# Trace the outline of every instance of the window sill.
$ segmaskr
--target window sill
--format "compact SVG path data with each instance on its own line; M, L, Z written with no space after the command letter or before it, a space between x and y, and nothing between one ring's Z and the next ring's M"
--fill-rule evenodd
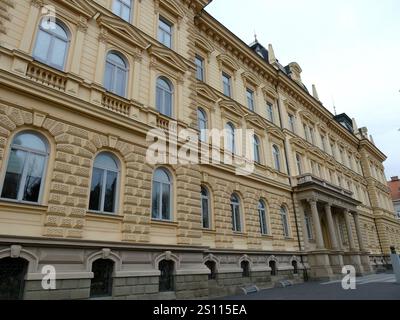
M241 232L233 231L233 236L238 237L247 237L248 235L247 233Z
M87 211L86 216L86 217L90 218L106 220L116 220L121 221L123 220L123 216L115 214L100 213L100 212Z
M177 228L179 224L177 222L162 220L156 220L152 219L151 221L151 225L154 226L168 227L173 228Z
M4 198L0 199L0 209L5 208L9 211L10 211L10 207L15 210L11 210L13 211L18 211L15 209L21 209L23 213L24 212L28 213L37 212L46 212L49 206L45 205L38 204L26 202L15 201L11 199L2 199Z
M264 239L273 240L273 236L268 234L263 234L260 236Z
M206 234L215 235L217 233L216 230L212 229L202 229L202 232Z

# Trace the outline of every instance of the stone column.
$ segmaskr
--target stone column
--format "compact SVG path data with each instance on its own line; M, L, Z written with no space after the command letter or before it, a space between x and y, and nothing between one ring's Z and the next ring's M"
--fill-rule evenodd
M355 251L355 244L352 231L350 216L349 210L347 209L345 209L344 214L346 225L346 227L348 235L350 251Z
M323 239L322 232L319 215L317 205L317 201L315 200L310 200L308 201L311 207L312 214L314 226L315 226L316 240L318 250L319 249L325 249L325 247Z
M308 236L307 227L305 219L306 217L304 208L301 201L300 203L299 201L299 205L300 215L303 221L302 226L303 232L303 236L304 250L307 250L309 247L309 241Z
M343 250L343 240L341 236L340 226L339 219L338 215L336 215L335 214L334 219L336 226L337 238L338 242L338 246L340 250Z
M358 240L360 251L365 252L366 250L365 246L364 245L362 235L359 218L359 214L357 213L353 213L355 224Z
M325 212L327 219L330 237L332 245L332 247L334 250L338 250L338 243L335 231L334 223L332 215L331 206L329 203L325 205Z

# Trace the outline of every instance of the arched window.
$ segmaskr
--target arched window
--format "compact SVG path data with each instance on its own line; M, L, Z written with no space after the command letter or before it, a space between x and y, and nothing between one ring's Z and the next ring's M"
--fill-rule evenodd
M242 276L243 278L247 278L250 277L250 265L248 261L242 261L241 264L242 272Z
M99 259L94 261L92 265L92 271L95 276L91 279L90 296L91 298L98 297L103 297L112 296L113 277L114 265L114 261L107 259Z
M172 117L173 113L173 87L170 81L163 77L159 77L157 80L156 89L156 105L157 109L160 113L169 117Z
M28 132L24 131L16 135L11 144L11 151L9 156L8 163L1 194L1 198L25 202L37 203L40 201L44 183L45 173L45 168L47 164L49 152L48 149L48 144L45 138L38 134L33 132Z
M260 222L261 234L263 235L267 235L268 233L267 221L266 212L266 207L264 201L260 200L258 205L258 209Z
M298 274L298 265L297 261L293 260L292 262L293 272L294 274Z
M204 263L211 272L208 276L208 279L211 280L215 280L217 276L217 274L216 263L214 261L210 260L209 260Z
M198 116L198 127L200 131L200 141L203 142L207 142L207 136L208 124L207 117L205 112L202 108L198 108L198 112L197 110Z
M269 266L271 270L271 274L272 276L276 276L277 275L277 271L276 262L273 260L272 259L269 263Z
M132 2L132 0L113 0L113 5L112 9L113 13L117 15L124 20L128 22L131 22Z
M89 205L89 210L104 213L116 213L117 199L120 170L120 164L118 159L112 154L104 151L97 156L94 162L91 186L90 200Z
M152 218L156 220L165 220L169 221L173 219L171 214L172 208L172 180L169 172L166 169L160 168L155 171L153 178L152 203Z
M231 207L232 221L233 231L237 232L241 232L242 230L241 221L240 206L240 202L239 197L235 194L234 193L231 197Z
M261 163L261 157L260 146L260 142L259 138L255 135L253 137L254 158L254 161L257 163Z
M210 198L208 190L206 187L202 186L201 189L201 204L202 218L203 228L208 229L210 229L211 225L210 218Z
M281 171L281 166L280 151L278 146L274 145L273 146L273 156L275 168L276 170Z
M65 26L61 22L57 21L54 24L47 19L43 19L39 25L39 28L33 52L33 58L52 67L62 70L64 70L68 51L69 43L69 32Z
M229 123L226 124L225 129L226 130L225 147L226 150L232 153L235 153L236 149L235 142L235 128L233 124L229 122Z
M160 275L159 280L159 291L162 292L167 292L174 291L175 285L174 277L175 269L175 263L172 261L162 260L159 264Z
M23 299L24 287L24 281L27 271L29 262L24 259L20 258L14 258L9 257L0 259L0 300L18 300Z
M280 211L281 219L282 219L283 231L285 237L289 237L290 235L289 231L288 218L287 211L285 207L281 207Z
M119 53L115 52L108 52L106 60L105 74L104 85L106 90L122 97L125 97L126 93L127 81L128 69L126 61L122 57Z

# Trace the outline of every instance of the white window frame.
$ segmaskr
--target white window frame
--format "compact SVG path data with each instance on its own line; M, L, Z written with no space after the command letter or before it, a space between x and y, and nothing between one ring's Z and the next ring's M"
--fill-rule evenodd
M163 76L161 76L157 78L156 83L156 105L157 111L161 113L161 114L171 118L174 116L174 87L171 81ZM165 103L167 94L170 94L171 98L171 113L169 114L165 113L166 105ZM158 90L162 90L162 101L160 107L157 103ZM165 81L166 83L169 87L169 91L159 85L159 81Z
M2 184L0 190L0 199L6 201L19 203L26 204L38 204L42 203L43 194L45 188L46 180L45 182L50 152L49 149L49 143L46 138L37 132L28 130L17 133L12 139L12 143L6 164L4 173L2 179ZM24 167L22 172L20 184L17 196L17 199L5 198L1 197L3 190L7 172L8 168L11 158L12 149L22 151L27 153L24 164ZM22 200L23 196L23 192L26 184L27 172L28 168L27 164L32 154L35 155L44 156L45 158L43 165L43 169L41 179L41 184L38 197L38 201L34 202ZM46 148L46 152L39 151L34 149L24 147L14 144L15 139L19 136L25 134L30 134L34 135L40 139L44 144Z
M158 21L158 41L164 45L165 46L171 49L173 48L173 40L174 26L172 22L160 15ZM170 30L166 30L161 23L162 22L169 26ZM168 45L165 41L166 36L170 38L169 39L170 43Z
M132 18L133 14L134 0L113 0L112 7L112 12L123 20L130 23L132 22ZM128 8L129 10L129 16L128 20L125 20L122 16L122 8ZM120 12L118 13L114 11L114 5L117 1L118 2L120 6ZM127 1L129 2L129 5L124 2Z
M32 55L34 59L42 63L59 70L64 71L65 69L70 47L71 39L71 35L69 29L65 25L65 24L57 20L55 23L66 33L66 40L57 35L49 29L43 28L42 24L48 22L44 19L42 19L39 24L34 47L33 48ZM64 56L63 64L62 66L54 64L49 61L49 56L53 51L55 38L56 39L60 40L66 43L66 48ZM47 58L43 59L35 55L35 52L38 45L39 35L41 32L46 33L51 36L50 44L49 48L47 52Z
M107 91L119 96L119 94L117 88L117 78L116 76L118 72L118 70L123 71L125 75L123 93L122 97L126 97L128 84L129 74L129 69L128 64L124 56L118 52L114 51L111 51L107 53L106 60L106 65L108 64L112 66L113 69L111 81L113 83L111 84L112 88L106 88ZM108 59L112 55L114 55L120 58L124 63L124 65L118 64ZM104 77L104 86L105 86L107 79L106 77L107 73L107 68L105 68Z
M239 233L243 232L243 228L241 215L240 204L240 199L237 194L232 194L230 203L231 207L232 221L232 230ZM239 224L240 229L239 227L238 229L238 222ZM235 198L235 200L232 199Z
M109 152L100 152L96 157L93 163L92 172L92 179L93 177L94 169L98 169L103 170L102 185L100 204L100 210L96 210L90 209L90 202L89 205L89 211L100 214L111 215L116 215L118 211L119 205L119 196L121 169L121 165L119 160L116 156ZM117 178L115 194L115 198L113 212L105 212L104 209L107 177L109 172L117 174ZM113 159L116 163L118 168L117 170L111 169L104 166L95 166L95 162L98 156L103 155L107 155ZM89 200L90 201L91 192L92 186L92 182L91 180Z
M160 167L155 170L154 171L152 181L151 203L153 203L153 193L155 185L153 184L158 183L159 183L160 187L159 208L158 212L157 217L153 217L153 209L151 206L151 219L154 221L162 221L169 222L173 221L173 196L174 192L173 187L173 179L171 174L170 171L165 168L161 167ZM170 189L169 198L169 207L170 205L169 211L170 215L167 219L163 219L162 216L162 208L163 210L162 202L162 198L163 186L168 184L163 181L162 181L155 179L156 173L158 170L162 170L168 176L169 180L169 191Z
M222 72L222 78L223 90L223 94L231 98L232 98L232 78L228 73L224 72ZM228 81L225 81L226 80Z

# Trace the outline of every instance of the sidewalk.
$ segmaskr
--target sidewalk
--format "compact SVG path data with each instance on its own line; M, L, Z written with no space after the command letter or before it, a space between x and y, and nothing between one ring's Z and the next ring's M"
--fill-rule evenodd
M277 288L261 291L255 294L229 297L223 298L223 300L400 300L400 284L396 283L394 274L376 274L357 278L356 290L345 290L342 288L341 281L321 282L309 282L284 288Z

